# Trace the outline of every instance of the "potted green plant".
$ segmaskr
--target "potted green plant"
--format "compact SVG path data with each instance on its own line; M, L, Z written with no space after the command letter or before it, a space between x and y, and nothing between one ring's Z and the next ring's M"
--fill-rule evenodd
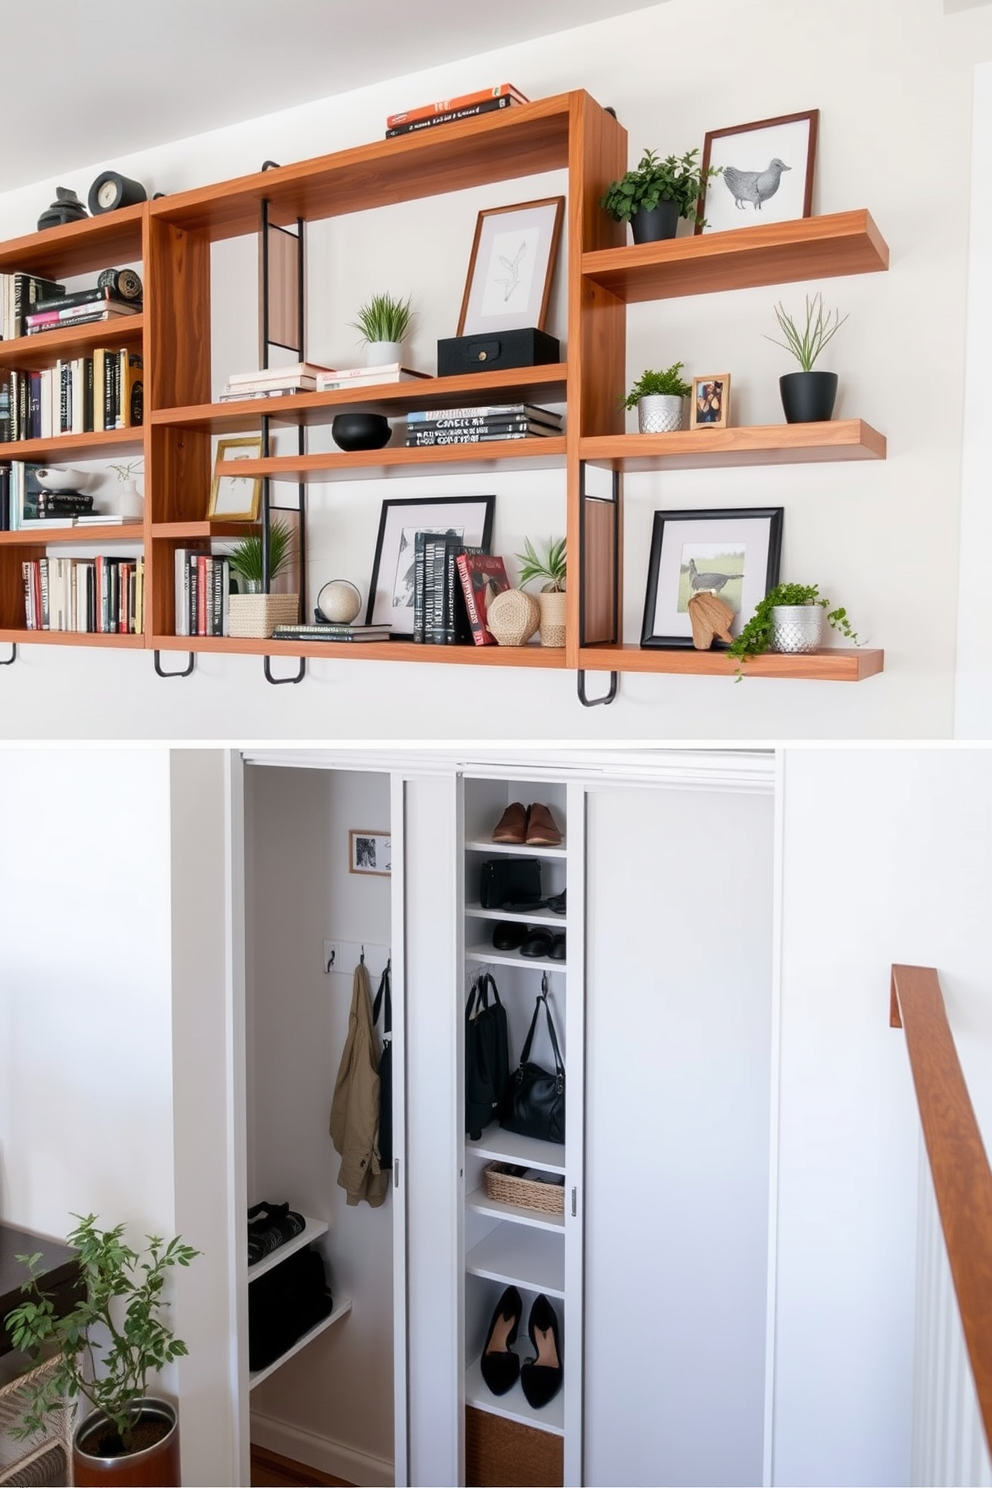
M69 1312L59 1317L36 1272L41 1253L17 1257L27 1266L28 1278L21 1289L26 1299L4 1319L14 1345L36 1360L43 1352L54 1357L55 1364L30 1392L27 1412L13 1434L24 1439L43 1429L45 1417L68 1400L85 1400L91 1408L76 1428L73 1444L74 1482L78 1485L154 1483L160 1485L179 1485L179 1429L176 1409L170 1403L149 1394L149 1377L188 1352L184 1342L175 1337L165 1317L168 1304L163 1295L168 1271L175 1266L187 1266L200 1253L177 1237L169 1241L149 1235L147 1248L140 1253L125 1243L123 1223L109 1230L100 1229L93 1214L78 1219L66 1242L77 1251L80 1276L78 1300Z
M639 433L662 433L679 431L684 427L685 399L692 393L691 385L681 377L683 362L678 362L663 371L645 370L635 382L623 401L623 407L628 410L637 409Z
M719 174L719 169L709 168L704 175L698 165L699 148L688 151L681 157L670 155L661 160L654 150L645 150L638 165L611 184L600 200L601 207L617 221L630 222L634 243L641 243L674 238L681 217L702 223L700 202L704 180Z
M561 647L565 645L566 629L566 551L565 538L548 538L543 553L539 554L529 538L524 538L524 553L515 555L520 563L519 583L521 587L536 580L541 581L541 589L537 596L540 613L540 637L542 646Z
M299 607L298 593L265 593L262 589L262 533L258 531L247 534L232 547L228 559L232 572L237 576L240 592L229 597L229 635L240 638L268 638L277 624L290 624L298 619ZM275 520L270 523L268 577L270 583L289 566L295 552L292 529L285 523Z
M410 297L403 301L395 298L388 293L380 293L375 295L359 309L357 321L351 324L359 330L366 348L366 364L370 366L381 365L400 360L402 344L408 332L413 313L410 307Z
M784 582L774 587L758 602L752 615L728 648L728 654L738 660L737 681L742 676L741 667L748 658L759 655L770 649L777 652L795 654L815 652L820 644L824 614L829 624L857 645L861 642L851 625L845 607L830 608L830 601L820 595L818 586Z
M805 299L805 320L801 325L778 303L774 311L785 341L769 336L765 337L795 356L801 371L780 376L780 391L787 423L826 421L832 416L839 380L836 373L813 369L814 365L827 345L849 316L841 318L838 311L825 310L821 291Z

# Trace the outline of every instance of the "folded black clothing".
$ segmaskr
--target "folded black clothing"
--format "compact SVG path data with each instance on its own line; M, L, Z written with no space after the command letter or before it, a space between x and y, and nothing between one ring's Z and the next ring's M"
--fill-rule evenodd
M289 1202L278 1205L263 1201L248 1208L248 1266L254 1265L277 1248L301 1233L305 1227L305 1220L302 1215L289 1209Z

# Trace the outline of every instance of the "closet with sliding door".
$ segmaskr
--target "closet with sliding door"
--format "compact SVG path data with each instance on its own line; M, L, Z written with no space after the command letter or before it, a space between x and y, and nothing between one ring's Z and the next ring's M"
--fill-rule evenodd
M342 1315L250 1391L252 1437L260 1444L357 1484L742 1484L762 1482L766 1410L773 1007L774 760L754 753L655 750L547 753L314 750L253 751L242 766L248 1200L287 1200L328 1227L319 1239ZM351 965L327 972L324 945L365 942L392 955L394 1130L392 1185L381 1208L347 1205L326 1124L351 1001ZM466 1062L474 1047L473 1020L499 997L511 1085L523 1060L561 1087L558 1130L522 1130L511 1101L469 1112ZM352 872L348 837L356 827L390 834L390 877ZM491 866L529 860L527 899L490 898ZM548 814L560 838L527 840L529 807ZM501 840L504 812L523 807L523 838Z

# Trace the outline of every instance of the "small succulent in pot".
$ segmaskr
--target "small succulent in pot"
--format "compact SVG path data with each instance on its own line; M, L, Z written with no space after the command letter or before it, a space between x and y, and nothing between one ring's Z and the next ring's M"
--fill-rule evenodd
M681 375L684 363L678 362L663 371L645 370L635 382L621 404L627 410L637 408L639 432L644 433L664 433L675 432L683 428L685 411L684 401L692 392L691 386Z

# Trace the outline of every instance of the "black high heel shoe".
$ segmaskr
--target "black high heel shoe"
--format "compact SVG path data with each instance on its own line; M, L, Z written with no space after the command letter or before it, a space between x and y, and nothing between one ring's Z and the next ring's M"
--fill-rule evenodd
M520 1359L510 1346L516 1341L522 1312L522 1300L516 1287L510 1286L505 1289L494 1310L480 1362L481 1371L484 1381L493 1394L502 1395L508 1392L516 1382L520 1372Z
M541 1293L535 1300L529 1317L528 1332L535 1357L526 1361L520 1368L520 1381L525 1397L532 1408L539 1409L548 1404L561 1388L563 1372L558 1321L554 1310L546 1297Z

